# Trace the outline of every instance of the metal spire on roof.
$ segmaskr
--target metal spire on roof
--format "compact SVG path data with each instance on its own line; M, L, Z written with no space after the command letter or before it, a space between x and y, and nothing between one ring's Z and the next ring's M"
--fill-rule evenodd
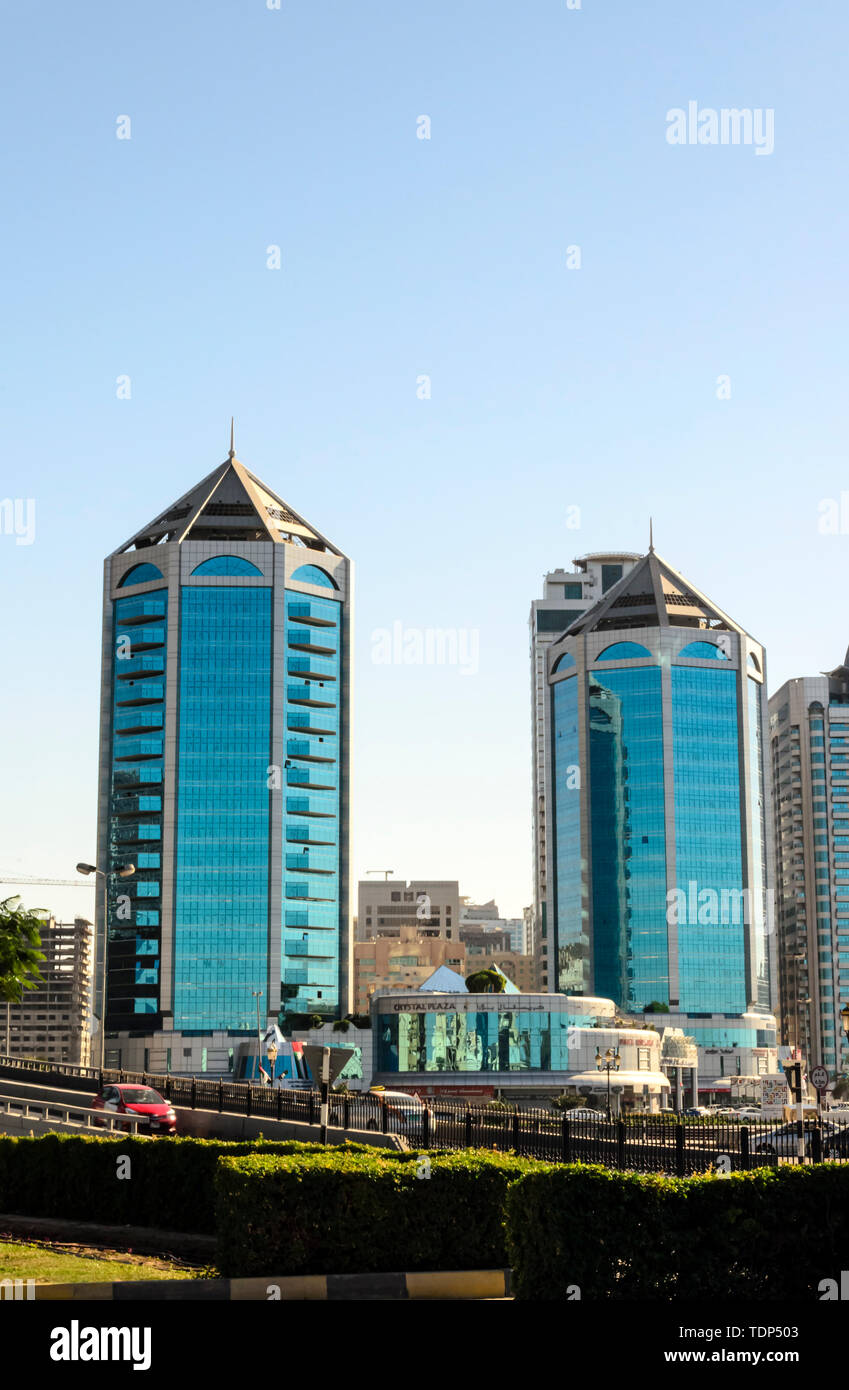
M235 456L234 439L234 417L231 416L230 448L229 452L229 456L232 460Z
M653 538L653 522L650 516L650 538L649 553L654 553Z

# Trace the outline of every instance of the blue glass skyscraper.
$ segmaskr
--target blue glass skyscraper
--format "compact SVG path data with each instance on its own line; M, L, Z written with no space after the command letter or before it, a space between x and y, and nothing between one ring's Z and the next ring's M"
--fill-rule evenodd
M350 1006L348 847L352 566L344 555L239 462L232 447L227 460L105 561L98 864L107 868L107 921L97 920L100 951L106 939L106 1058L129 1068L225 1071L238 1053L237 1039L256 1036L258 1000L261 1028L281 1010L335 1016ZM115 868L130 861L137 867L133 878L117 878Z
M764 648L652 550L547 648L550 763L546 775L546 799L555 852L548 876L548 987L560 992L612 997L623 1009L638 1011L655 1002L681 1014L741 1016L749 1009L769 1011L773 995L769 947L771 923L767 853L769 808L764 768L767 715Z

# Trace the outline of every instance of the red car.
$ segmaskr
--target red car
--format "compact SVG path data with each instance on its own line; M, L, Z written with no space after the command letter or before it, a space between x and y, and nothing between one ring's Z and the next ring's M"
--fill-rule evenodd
M148 1123L139 1126L138 1133L176 1134L176 1114L172 1106L161 1095L151 1088L129 1083L105 1085L92 1101L91 1108L113 1114L130 1114L144 1117Z

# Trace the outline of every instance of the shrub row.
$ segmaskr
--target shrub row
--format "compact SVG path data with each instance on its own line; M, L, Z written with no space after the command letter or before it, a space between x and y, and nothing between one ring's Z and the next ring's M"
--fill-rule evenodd
M500 1268L506 1265L504 1209L508 1186L538 1164L512 1155L466 1151L395 1155L374 1149L359 1153L320 1152L275 1156L221 1158L216 1175L217 1265L224 1276L279 1275Z
M189 1138L161 1139L137 1138L129 1135L113 1138L52 1134L36 1137L0 1137L0 1212L156 1227L194 1233L214 1233L213 1178L220 1155L276 1154L322 1151L319 1146L290 1141L230 1142ZM118 1158L129 1157L129 1178L118 1178ZM346 1150L355 1151L365 1146L347 1145Z
M517 1299L562 1302L573 1297L576 1285L582 1299L771 1300L816 1298L819 1282L849 1268L849 1169L834 1164L804 1167L784 1166L731 1175L681 1179L613 1172L600 1167L561 1167L543 1165L511 1186L506 1196L507 1247Z

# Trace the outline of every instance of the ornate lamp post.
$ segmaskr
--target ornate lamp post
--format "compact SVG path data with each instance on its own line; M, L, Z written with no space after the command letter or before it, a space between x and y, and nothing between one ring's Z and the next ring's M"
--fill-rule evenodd
M610 1071L618 1072L622 1063L618 1047L614 1049L609 1047L603 1057L598 1047L596 1053L596 1064L598 1072L605 1071L607 1079L607 1120L611 1120L610 1095Z

